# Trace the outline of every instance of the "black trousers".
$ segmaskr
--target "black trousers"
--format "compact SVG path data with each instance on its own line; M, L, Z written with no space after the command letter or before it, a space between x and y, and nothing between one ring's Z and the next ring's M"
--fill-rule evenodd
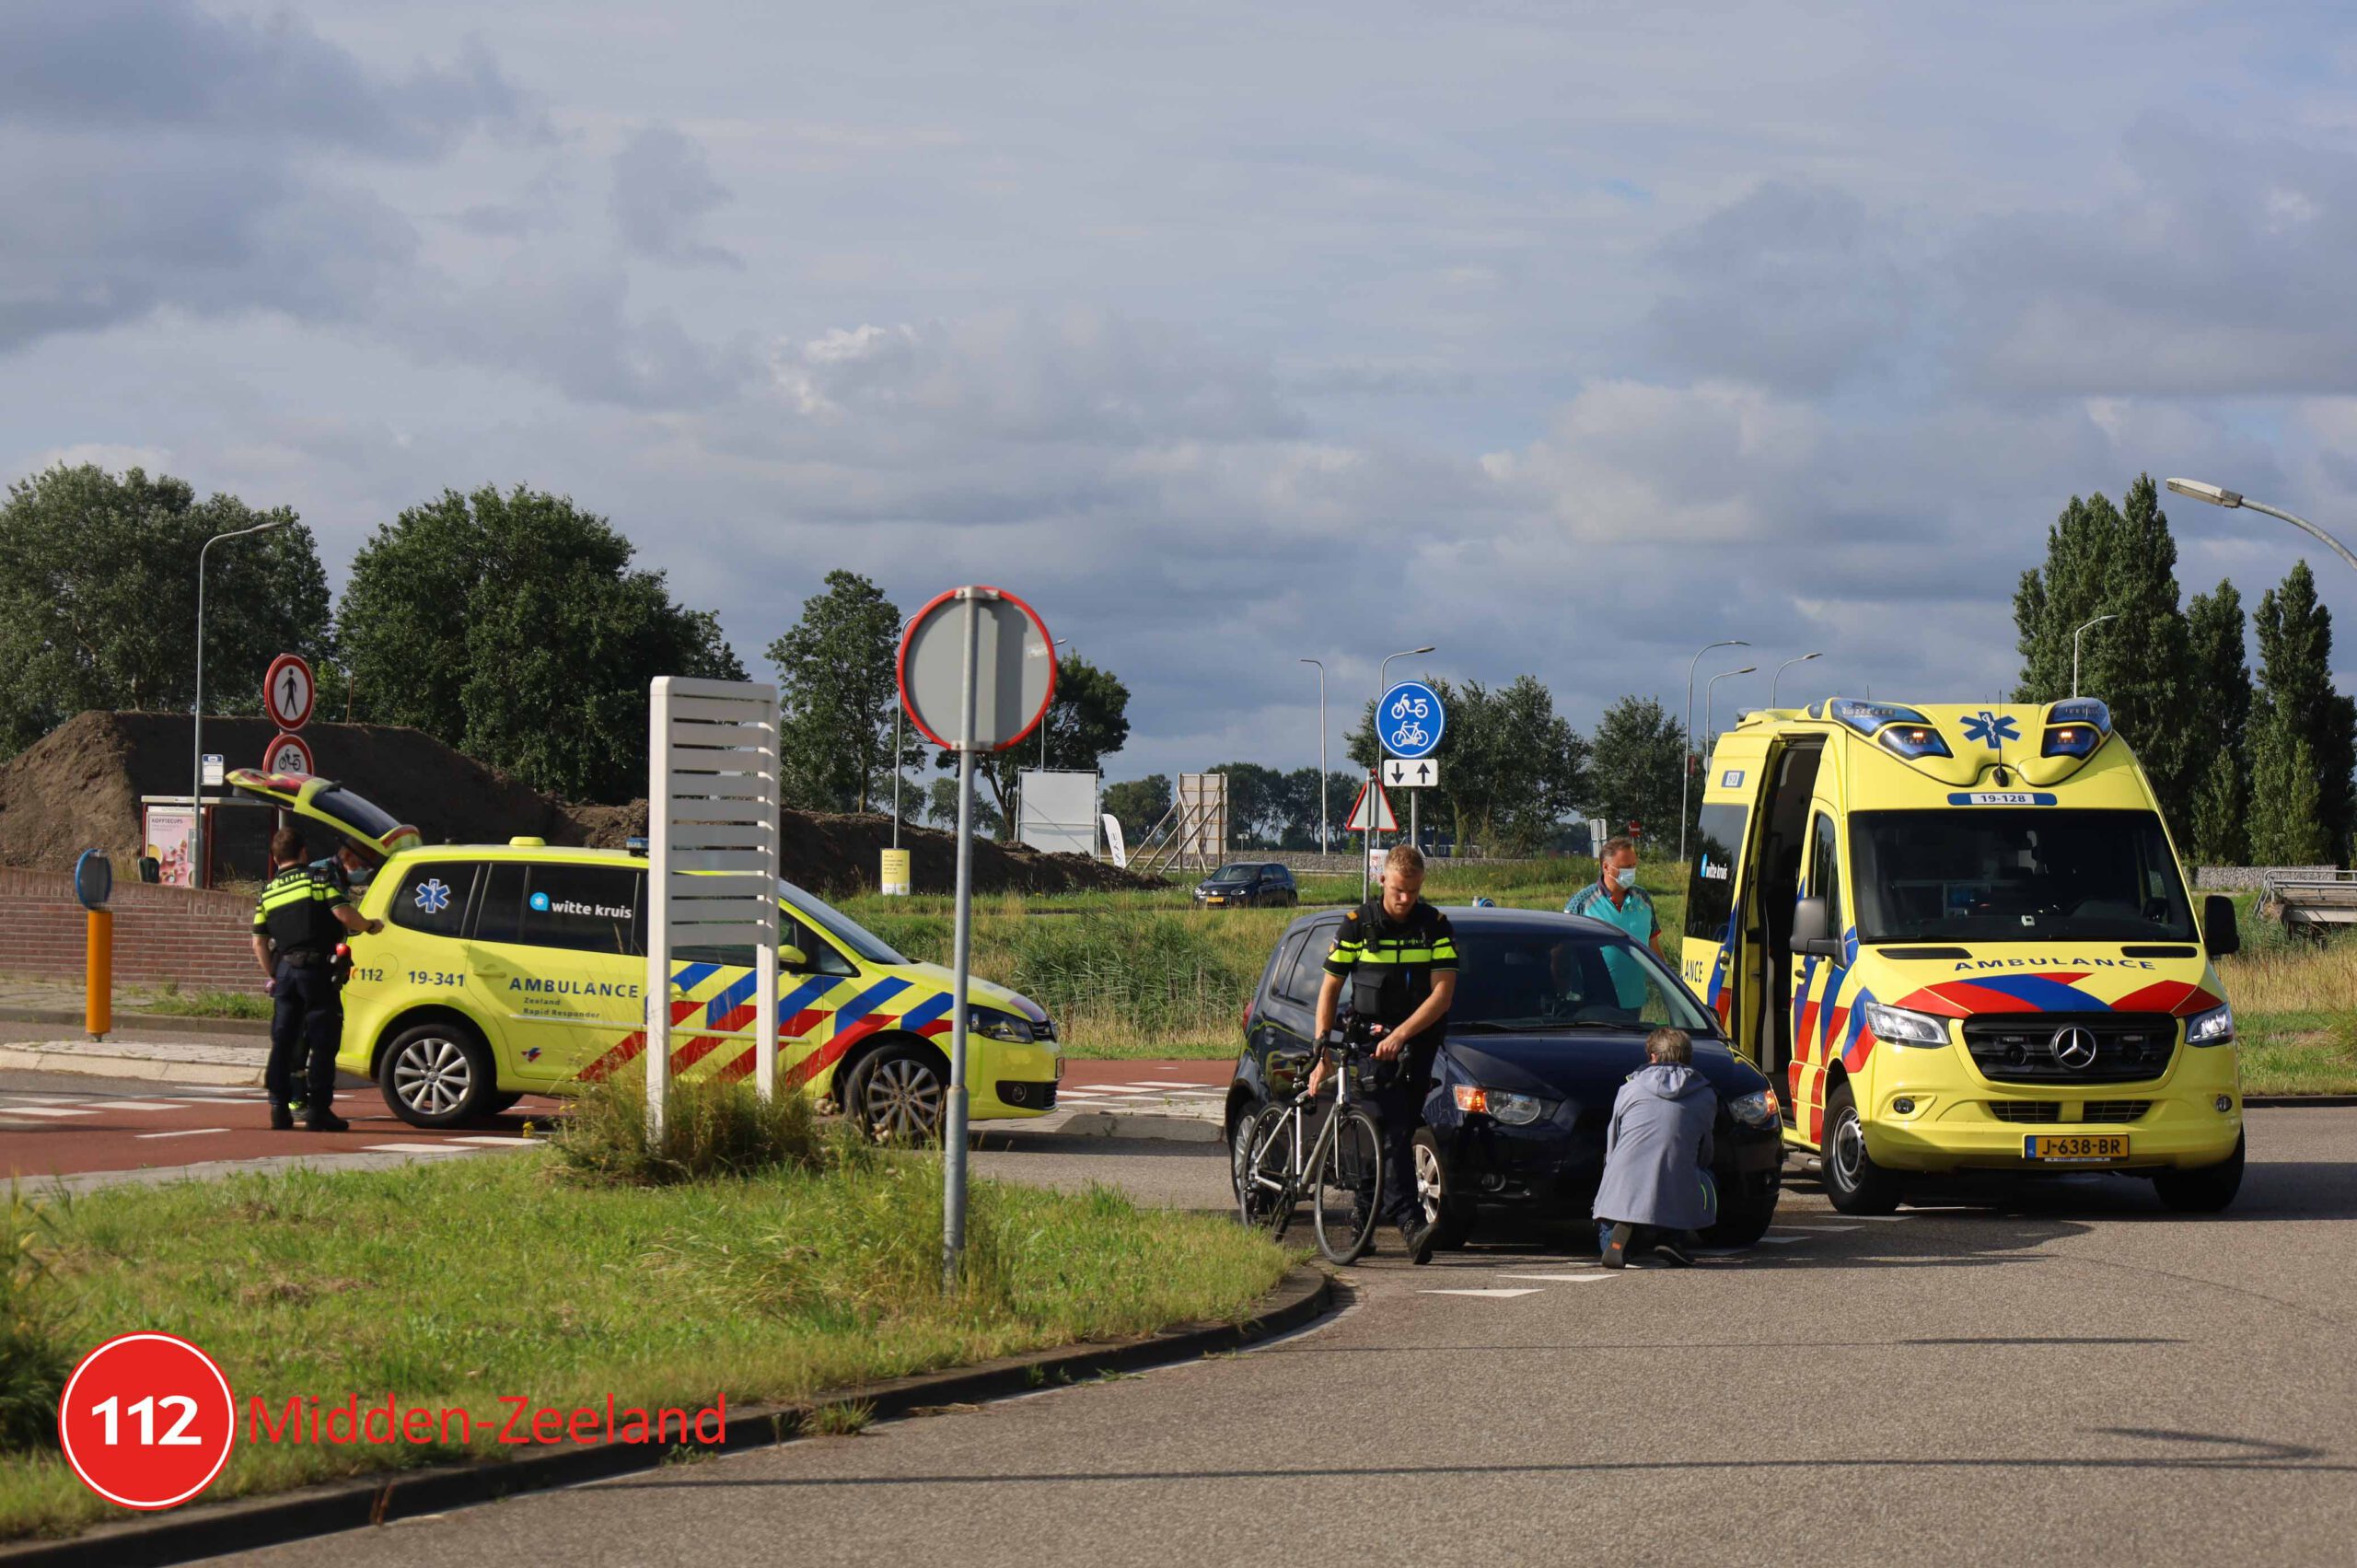
M1422 1122L1422 1105L1429 1093L1434 1050L1428 1048L1393 1064L1391 1075L1371 1092L1365 1104L1378 1122L1383 1165L1380 1216L1405 1230L1423 1218L1414 1179L1412 1138Z
M340 993L327 963L300 964L282 959L276 968L271 1049L265 1073L265 1089L273 1105L302 1098L310 1110L324 1112L331 1109L343 1016Z

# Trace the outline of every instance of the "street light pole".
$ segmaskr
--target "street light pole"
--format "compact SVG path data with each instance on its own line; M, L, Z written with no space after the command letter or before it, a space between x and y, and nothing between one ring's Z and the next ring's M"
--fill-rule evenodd
M1715 686L1719 680L1734 676L1756 672L1756 665L1723 672L1712 678L1706 684L1706 739L1714 733L1713 709Z
M1814 660L1822 656L1821 652L1811 652L1785 661L1778 666L1771 682L1771 697L1769 706L1772 709L1777 706L1777 694L1782 671L1794 664Z
M1366 900L1371 875L1372 850L1379 846L1377 803L1381 800L1380 766L1383 751L1380 703L1382 695L1387 689L1387 665L1398 657L1420 656L1435 652L1435 645L1427 645L1398 652L1385 657L1379 664L1377 703L1372 716L1371 731L1376 743L1376 759L1369 776L1369 787L1376 793L1368 807L1367 854L1362 856L1362 902Z
M894 773L892 849L900 849L902 763L902 709L905 703L896 691L894 703L895 726L892 758ZM905 637L909 627L917 618L913 616L903 621L900 636Z
M2357 569L2357 555L2316 524L2293 514L2250 499L2237 493L2200 482L2173 478L2165 482L2169 491L2228 509L2246 508L2259 512L2288 523L2305 531L2332 550L2353 569Z
M1319 844L1321 855L1329 853L1329 808L1327 759L1327 723L1325 680L1325 669L1321 660L1314 658L1302 658L1297 661L1316 666L1318 671L1319 717L1320 834Z
M204 585L206 560L213 544L227 540L270 531L284 526L284 519L274 519L244 528L214 535L201 547L197 589L195 654L195 686L192 714L192 820L190 841L191 886L203 887L205 867L202 800L202 746Z
M1696 667L1701 655L1720 646L1749 646L1744 640L1725 640L1710 644L1698 650L1689 663L1685 708L1681 725L1681 796L1678 843L1678 860L1683 864L1687 852L1687 827L1689 779L1692 767L1692 749L1690 725L1692 698Z
M2119 618L2118 613L2108 613L2093 619L2080 625L2073 633L2073 649L2071 696L2076 698L2080 692L2080 662L2081 640L2086 631L2098 624Z

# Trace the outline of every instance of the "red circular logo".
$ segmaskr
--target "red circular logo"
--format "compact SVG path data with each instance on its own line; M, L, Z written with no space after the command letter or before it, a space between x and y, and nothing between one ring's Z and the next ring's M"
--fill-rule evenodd
M134 1332L106 1342L85 1357L66 1383L59 1415L61 1445L75 1474L99 1495L127 1509L154 1510L180 1505L203 1491L222 1469L234 1442L236 1423L235 1400L222 1370L205 1353L185 1341L162 1332Z

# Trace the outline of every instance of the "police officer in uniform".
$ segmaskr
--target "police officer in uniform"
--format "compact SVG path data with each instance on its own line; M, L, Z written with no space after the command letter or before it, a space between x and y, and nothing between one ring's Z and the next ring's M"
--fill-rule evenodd
M314 1132L342 1132L350 1125L332 1112L335 1064L343 1012L331 968L335 947L345 934L379 933L383 923L360 916L341 884L305 864L306 845L293 829L280 829L271 842L273 875L257 903L252 945L274 1002L271 1051L264 1076L274 1131L293 1128L296 1104L303 1106L307 1126ZM308 1053L308 1086L297 1088L295 1071Z
M1355 1019L1376 1038L1376 1085L1369 1100L1382 1129L1384 1163L1382 1216L1398 1225L1413 1263L1425 1263L1431 1255L1434 1228L1424 1214L1414 1183L1411 1141L1431 1086L1433 1066L1457 986L1458 958L1449 921L1420 896L1425 872L1423 856L1414 845L1399 844L1389 851L1377 898L1345 915L1326 964L1316 1016L1317 1037L1322 1043L1332 1028L1346 984ZM1323 1056L1312 1089L1323 1076Z

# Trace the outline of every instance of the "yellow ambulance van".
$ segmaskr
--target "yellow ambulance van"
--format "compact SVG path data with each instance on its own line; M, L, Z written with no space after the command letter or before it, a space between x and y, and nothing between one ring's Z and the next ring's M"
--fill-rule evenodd
M1835 698L1801 709L1757 710L1720 738L1709 762L1687 904L1683 972L1759 1068L1782 1088L1787 1144L1819 1155L1829 1198L1846 1214L1887 1213L1902 1200L1909 1174L1984 1169L2031 1172L2107 1170L2151 1178L2164 1204L2186 1212L2222 1210L2238 1191L2245 1154L2235 1028L2213 962L2239 946L2232 901L2213 894L2197 911L2147 779L2099 700L2082 698L2043 705L1920 705Z

